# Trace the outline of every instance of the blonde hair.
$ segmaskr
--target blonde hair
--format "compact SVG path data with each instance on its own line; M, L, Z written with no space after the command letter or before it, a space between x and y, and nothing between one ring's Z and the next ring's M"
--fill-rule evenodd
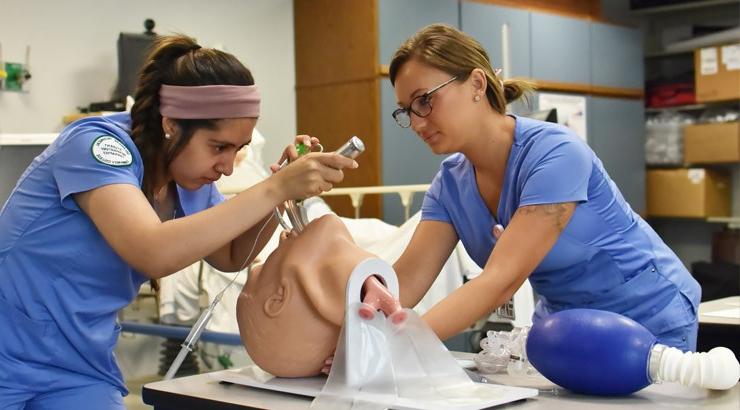
M401 67L411 59L416 59L425 64L457 77L461 81L466 80L474 69L478 68L484 71L487 79L486 97L492 107L498 112L502 114L506 113L506 105L522 97L526 98L535 88L531 82L520 80L509 80L503 81L494 73L488 55L479 42L470 36L446 24L432 24L423 28L403 43L395 53L390 64L389 73L391 83L395 86L395 79Z

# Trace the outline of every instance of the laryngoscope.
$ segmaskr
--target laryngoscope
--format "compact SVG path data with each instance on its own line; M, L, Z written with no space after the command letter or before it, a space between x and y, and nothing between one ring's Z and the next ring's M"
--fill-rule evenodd
M301 206L301 201L289 200L284 203L287 214L292 226L292 229L299 233L303 230L308 223L308 219L305 207ZM335 153L354 159L358 157L365 149L364 144L361 139L356 136L352 136L349 140L338 149ZM275 208L275 214L282 227L287 230L292 230L281 217L279 209ZM310 150L304 149L303 152L306 153ZM285 165L288 163L284 163L281 167Z
M192 351L200 336L213 314L215 308L222 298L225 292L231 285L250 259L263 230L267 225L271 218L267 218L261 227L250 251L239 270L235 274L233 278L214 298L208 307L201 314L181 346L181 349L165 375L164 380L172 379L181 365L188 353ZM295 231L301 232L308 223L306 211L299 201L290 200L285 202L286 211ZM353 136L334 153L355 159L365 150L364 144L360 138ZM275 208L274 215L286 231L292 229L281 217L279 210ZM310 152L310 148L300 143L301 147L297 147L300 155ZM284 162L281 168L288 163Z

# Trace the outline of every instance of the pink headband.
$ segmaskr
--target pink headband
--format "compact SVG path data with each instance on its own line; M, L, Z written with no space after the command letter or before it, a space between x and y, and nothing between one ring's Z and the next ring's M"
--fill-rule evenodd
M256 85L246 86L222 85L192 86L177 86L162 84L160 91L160 112L162 116L178 119L210 119L241 118L245 117L252 118L260 117L260 93Z

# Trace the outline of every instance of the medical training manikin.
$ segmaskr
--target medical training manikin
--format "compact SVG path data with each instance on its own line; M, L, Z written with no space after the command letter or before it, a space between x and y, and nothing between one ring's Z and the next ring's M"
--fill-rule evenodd
M268 258L264 264L253 267L237 303L237 319L242 340L251 359L264 370L276 376L289 377L313 376L319 374L326 359L334 353L345 314L345 294L348 280L354 268L362 261L376 256L355 245L347 229L336 215L325 215L307 225L299 236L288 236ZM374 299L373 305L389 315L400 310L400 305L390 295L384 292L378 280L372 280L367 282L365 300L370 303Z

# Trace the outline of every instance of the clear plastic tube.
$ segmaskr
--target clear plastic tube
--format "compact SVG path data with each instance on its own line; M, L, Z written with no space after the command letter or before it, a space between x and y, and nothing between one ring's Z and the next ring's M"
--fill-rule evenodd
M200 338L201 334L212 317L214 309L220 300L221 292L213 301L206 310L203 311L183 343L181 349L165 375L164 380L168 380L174 377L180 366L187 355L193 348Z

